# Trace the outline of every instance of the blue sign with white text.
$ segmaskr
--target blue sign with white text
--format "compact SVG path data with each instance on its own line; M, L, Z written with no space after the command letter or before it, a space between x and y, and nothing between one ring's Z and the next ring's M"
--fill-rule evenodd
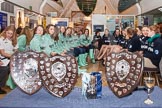
M7 14L5 13L0 12L0 32L2 32L7 26Z
M56 25L57 26L67 26L67 21L58 21Z

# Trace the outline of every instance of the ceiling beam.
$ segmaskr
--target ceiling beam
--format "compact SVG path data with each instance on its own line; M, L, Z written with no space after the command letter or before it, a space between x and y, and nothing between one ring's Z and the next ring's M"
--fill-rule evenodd
M115 14L114 13L116 14L115 10L112 6L110 2L111 1L105 0L104 1L106 5L109 9L109 12L110 10L111 14Z
M66 6L65 6L63 11L62 12L59 16L60 17L62 17L65 13L65 11L66 13L75 1L73 0L69 0L69 1Z
M49 5L59 12L59 11L63 9L64 8L55 2L51 0L47 0L48 5Z
M109 2L111 1L107 2L109 3L111 7L114 12L113 14L118 14L118 8L114 7L115 6L111 3L116 1L114 0L113 1Z

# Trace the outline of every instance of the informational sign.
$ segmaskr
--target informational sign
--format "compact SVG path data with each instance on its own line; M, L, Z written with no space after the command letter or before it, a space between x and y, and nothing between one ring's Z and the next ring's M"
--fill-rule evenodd
M56 25L57 26L67 26L67 21L58 21Z
M94 32L98 31L103 32L104 30L104 25L94 25L93 29L94 27Z
M111 19L107 20L106 27L110 30L108 31L113 32L115 29L115 19Z
M51 23L57 26L63 26L67 27L68 25L69 19L67 18L52 18Z
M7 14L5 13L0 12L0 32L4 30L7 26Z
M92 26L93 36L95 33L96 27L95 29L94 25L103 25L105 30L106 28L109 29L109 32L112 33L114 32L116 28L120 28L125 29L126 27L130 27L134 28L135 16L133 15L105 15L97 14L93 14L92 17ZM102 35L104 34L104 30L102 33L102 30L100 34Z

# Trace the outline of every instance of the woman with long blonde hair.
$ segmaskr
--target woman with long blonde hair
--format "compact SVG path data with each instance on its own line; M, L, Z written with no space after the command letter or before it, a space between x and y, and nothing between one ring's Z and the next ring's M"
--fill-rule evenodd
M9 73L9 69L8 66L10 60L9 59L12 55L17 49L18 48L17 43L17 41L16 30L14 26L8 26L0 35L0 58L3 65L3 69L5 67L7 71L4 71L8 73ZM12 80L10 76L9 77L7 83L8 87L9 85L11 89L12 87L12 89L15 88L15 85ZM6 80L3 82L6 82L8 75L7 76L7 77L5 76L2 78Z
M14 52L18 47L17 45L17 41L16 30L14 26L8 26L0 35L0 50L1 56L5 57L6 58L10 58Z

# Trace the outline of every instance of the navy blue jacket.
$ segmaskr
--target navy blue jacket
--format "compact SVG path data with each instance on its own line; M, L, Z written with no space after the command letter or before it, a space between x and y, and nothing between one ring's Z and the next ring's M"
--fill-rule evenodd
M141 47L141 51L143 51L143 52L147 50L149 45L148 41L149 37L143 36L140 37Z
M142 50L141 49L141 43L139 37L136 35L132 35L134 36L130 39L129 40L127 46L128 51L133 52Z
M100 49L102 44L101 40L101 36L99 35L100 36L94 35L92 42L93 45L94 43L98 42L98 49Z
M155 38L153 41L148 47L147 51L145 51L143 56L150 59L152 63L158 67L159 67L159 65L162 55L162 39L160 38Z
M108 36L104 36L106 35L104 34L101 41L102 41L102 45L109 45L109 44L113 45L114 44L114 40L115 40L114 36L113 36L109 34Z

